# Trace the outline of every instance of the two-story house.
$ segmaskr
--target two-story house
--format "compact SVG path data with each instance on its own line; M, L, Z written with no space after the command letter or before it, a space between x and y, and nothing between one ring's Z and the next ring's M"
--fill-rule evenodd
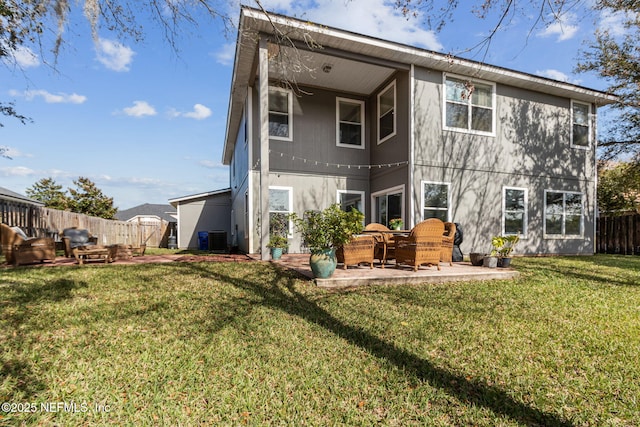
M596 207L596 142L595 121L597 107L616 101L614 96L579 86L278 15L268 15L251 8L241 10L222 163L229 165L232 196L232 236L242 251L267 254L269 212L303 212L310 209L322 209L333 203L365 212L367 222L387 223L392 218L403 218L406 229L427 218L434 217L459 223L464 232L463 253L489 250L491 235L521 234L518 252L530 254L593 254ZM289 252L305 250L292 229Z

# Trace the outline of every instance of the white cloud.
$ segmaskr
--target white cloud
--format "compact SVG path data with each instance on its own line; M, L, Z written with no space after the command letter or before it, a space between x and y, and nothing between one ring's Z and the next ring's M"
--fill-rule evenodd
M212 112L209 108L199 103L194 105L193 110L189 112L182 112L172 109L167 114L172 118L182 117L195 119L196 120L202 120L207 118L211 116Z
M136 117L153 116L157 114L155 108L145 101L134 101L133 106L124 108L122 111L125 115Z
M536 74L540 76L560 81L567 82L569 81L569 76L566 74L560 71L552 69L549 69L545 70L540 70L536 71Z
M20 46L12 52L14 58L16 62L20 67L25 68L36 67L40 65L40 61L38 57L34 54L32 50L26 47Z
M33 157L32 155L23 153L15 147L5 146L0 145L0 149L4 149L3 153L4 155L10 157L11 159L15 159L21 157Z
M580 27L574 24L576 20L576 15L571 13L566 13L559 17L552 17L552 22L542 31L538 34L541 37L553 37L557 36L557 42L569 40L574 37Z
M129 69L135 53L132 49L116 41L105 39L100 39L97 48L97 59L109 69L120 72L125 71L129 71Z
M567 74L558 70L552 69L548 69L544 70L539 70L535 73L540 76L560 81L575 84L580 84L581 80L573 79Z
M194 104L193 111L189 112L183 114L184 117L191 118L198 120L201 120L209 117L212 113L211 109L201 104Z
M223 167L222 163L218 162L215 162L211 160L200 160L198 163L202 166L206 168L215 169L221 167Z
M322 0L264 0L262 3L266 10L274 10L290 16L295 16L326 25L388 40L438 51L444 48L433 31L424 30L421 25L422 17L404 17L393 3L387 0L352 0L348 1Z
M21 166L17 166L15 167L4 167L0 168L0 175L7 177L18 176L24 177L25 176L33 176L36 172L29 168Z
M600 30L607 31L612 37L619 37L628 34L629 29L625 28L624 21L636 19L638 18L637 13L636 14L621 12L617 12L613 13L609 10L605 9L601 13L598 25Z
M235 54L235 43L229 43L223 45L221 49L212 55L216 60L216 62L222 65L228 66L229 65L233 65L234 58Z
M44 90L29 90L22 92L12 90L9 92L11 96L21 96L30 101L40 96L46 103L60 103L81 104L88 100L86 96L75 94L77 93L69 94L61 92L54 94Z

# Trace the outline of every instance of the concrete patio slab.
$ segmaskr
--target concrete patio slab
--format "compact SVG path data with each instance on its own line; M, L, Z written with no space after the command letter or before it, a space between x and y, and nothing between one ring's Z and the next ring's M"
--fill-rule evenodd
M439 272L436 267L422 267L415 272L409 267L402 266L398 269L392 261L383 268L379 264L375 264L373 270L367 265L362 265L355 267L351 266L345 271L340 263L334 274L329 279L314 279L309 263L309 254L286 254L279 260L273 262L296 271L307 278L314 280L319 287L330 288L344 288L378 284L391 285L399 285L429 283L440 283L466 281L491 280L507 280L517 278L520 274L512 268L489 268L473 266L468 262L455 263L451 266L446 263L441 263Z

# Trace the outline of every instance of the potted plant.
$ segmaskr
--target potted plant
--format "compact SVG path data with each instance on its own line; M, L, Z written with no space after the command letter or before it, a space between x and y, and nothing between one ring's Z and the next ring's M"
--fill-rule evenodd
M498 266L503 267L509 267L511 262L511 254L513 250L515 245L519 242L519 235L508 235L506 236L494 236L492 239L492 244L498 256Z
M498 253L496 249L492 249L490 253L485 255L483 258L483 264L481 264L485 267L492 268L496 268L498 263Z
M287 237L289 229L289 219L287 214L279 213L272 213L270 216L269 233L270 231L270 239L267 245L271 250L271 255L273 260L278 260L282 256L283 250L288 247L288 241Z
M473 266L482 266L485 255L484 253L480 252L473 252L469 254L470 257L470 261Z
M400 218L394 218L389 221L389 225L390 229L395 230L401 230L403 227L403 220Z
M296 230L301 234L305 244L311 249L310 265L315 277L320 278L326 278L331 276L335 270L337 262L334 250L350 241L353 235L361 233L363 226L364 214L354 209L348 212L341 210L339 204L334 204L322 211L307 211L302 217L298 217L295 213L291 214Z

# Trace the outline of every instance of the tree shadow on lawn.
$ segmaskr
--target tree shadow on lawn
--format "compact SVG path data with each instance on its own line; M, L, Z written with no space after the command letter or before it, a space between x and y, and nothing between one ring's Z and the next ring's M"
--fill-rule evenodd
M540 275L555 275L568 278L587 281L612 286L640 286L640 257L619 255L595 255L589 256L561 257L557 259L543 257L539 258L531 258L529 263L518 267L521 271L531 270Z
M413 354L360 328L345 323L296 290L295 281L300 278L295 273L283 270L279 267L274 266L278 271L274 279L267 281L267 275L258 273L240 278L206 268L204 264L189 264L186 268L198 270L203 276L226 283L255 296L259 299L258 304L290 314L322 327L339 337L377 357L385 360L411 375L420 381L424 381L469 404L487 408L495 413L506 416L523 425L536 426L572 426L573 424L556 414L545 412L513 399L506 391L481 381L471 380L436 366L432 363Z
M31 283L20 283L18 279L12 283L5 283L5 288L11 291L3 290L4 294L0 299L0 324L6 329L1 332L9 337L6 342L13 351L5 350L0 355L0 384L10 378L15 394L26 401L46 389L46 384L37 378L33 371L32 362L17 356L10 356L11 353L31 346L32 332L42 332L44 326L38 322L30 323L31 314L38 311L38 304L51 301L55 302L73 298L73 289L87 287L87 283L64 279L59 279L40 285L35 285ZM49 368L39 367L41 371ZM3 401L7 399L11 396L6 396ZM13 396L11 401L17 396Z

